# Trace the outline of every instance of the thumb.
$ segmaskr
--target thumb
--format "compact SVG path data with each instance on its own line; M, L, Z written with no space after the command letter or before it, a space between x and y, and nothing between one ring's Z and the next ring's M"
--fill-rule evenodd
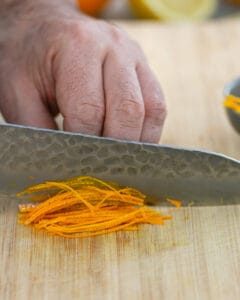
M45 128L52 129L56 129L57 127L53 117L49 111L47 106L42 100L37 90L31 81L26 78L27 77L18 76L14 78L13 77L11 82L6 83L6 81L0 83L0 108L6 121L10 123L29 126Z

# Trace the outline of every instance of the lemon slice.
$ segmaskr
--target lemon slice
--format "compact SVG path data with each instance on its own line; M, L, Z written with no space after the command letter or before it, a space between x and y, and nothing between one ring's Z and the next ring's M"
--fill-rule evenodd
M169 21L196 20L203 19L209 17L215 10L217 6L217 0L129 0L132 8L136 15L143 18L148 18L159 19Z

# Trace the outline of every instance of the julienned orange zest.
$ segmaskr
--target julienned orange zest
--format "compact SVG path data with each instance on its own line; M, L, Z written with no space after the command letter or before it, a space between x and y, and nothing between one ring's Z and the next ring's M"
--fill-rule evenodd
M180 208L182 206L182 202L180 200L172 199L168 199L167 197L167 201L171 204L177 208Z
M163 214L144 205L144 201L146 196L137 190L127 187L123 188L115 184L107 182L88 176L82 176L69 180L60 182L47 182L30 187L17 195L31 195L30 199L36 202L27 204L19 205L19 222L25 225L30 225L39 230L43 230L51 234L62 236L68 238L81 238L105 234L122 230L137 230L139 224L163 225L166 220L172 219L172 216ZM181 204L170 202L177 207Z

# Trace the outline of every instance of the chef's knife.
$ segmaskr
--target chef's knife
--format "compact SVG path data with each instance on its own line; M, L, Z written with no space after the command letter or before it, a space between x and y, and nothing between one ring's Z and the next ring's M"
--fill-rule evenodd
M240 161L229 158L223 155L195 150L178 149L173 147L129 142L58 131L40 129L11 125L0 125L0 188L2 192L14 193L29 185L48 180L65 179L80 175L89 175L116 182L128 186L132 186L150 195L150 199L157 204L167 197L181 199L184 205L208 205L235 204L240 203Z

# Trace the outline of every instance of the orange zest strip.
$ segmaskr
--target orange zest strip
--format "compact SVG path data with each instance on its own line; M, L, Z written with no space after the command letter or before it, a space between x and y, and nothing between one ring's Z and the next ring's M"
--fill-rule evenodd
M177 208L180 208L182 206L182 202L179 200L174 199L170 199L168 198L167 200L169 203Z
M31 226L37 230L42 230L50 234L70 238L81 238L105 234L122 230L127 231L131 231L138 230L140 224L162 225L173 217L169 215L163 215L158 211L152 209L143 204L146 196L139 191L128 187L123 188L114 183L106 182L96 178L87 176L81 176L65 181L51 182L47 182L30 187L18 194L21 196L29 195L33 203L19 205L19 223ZM177 207L181 207L181 201L168 199L171 204Z

